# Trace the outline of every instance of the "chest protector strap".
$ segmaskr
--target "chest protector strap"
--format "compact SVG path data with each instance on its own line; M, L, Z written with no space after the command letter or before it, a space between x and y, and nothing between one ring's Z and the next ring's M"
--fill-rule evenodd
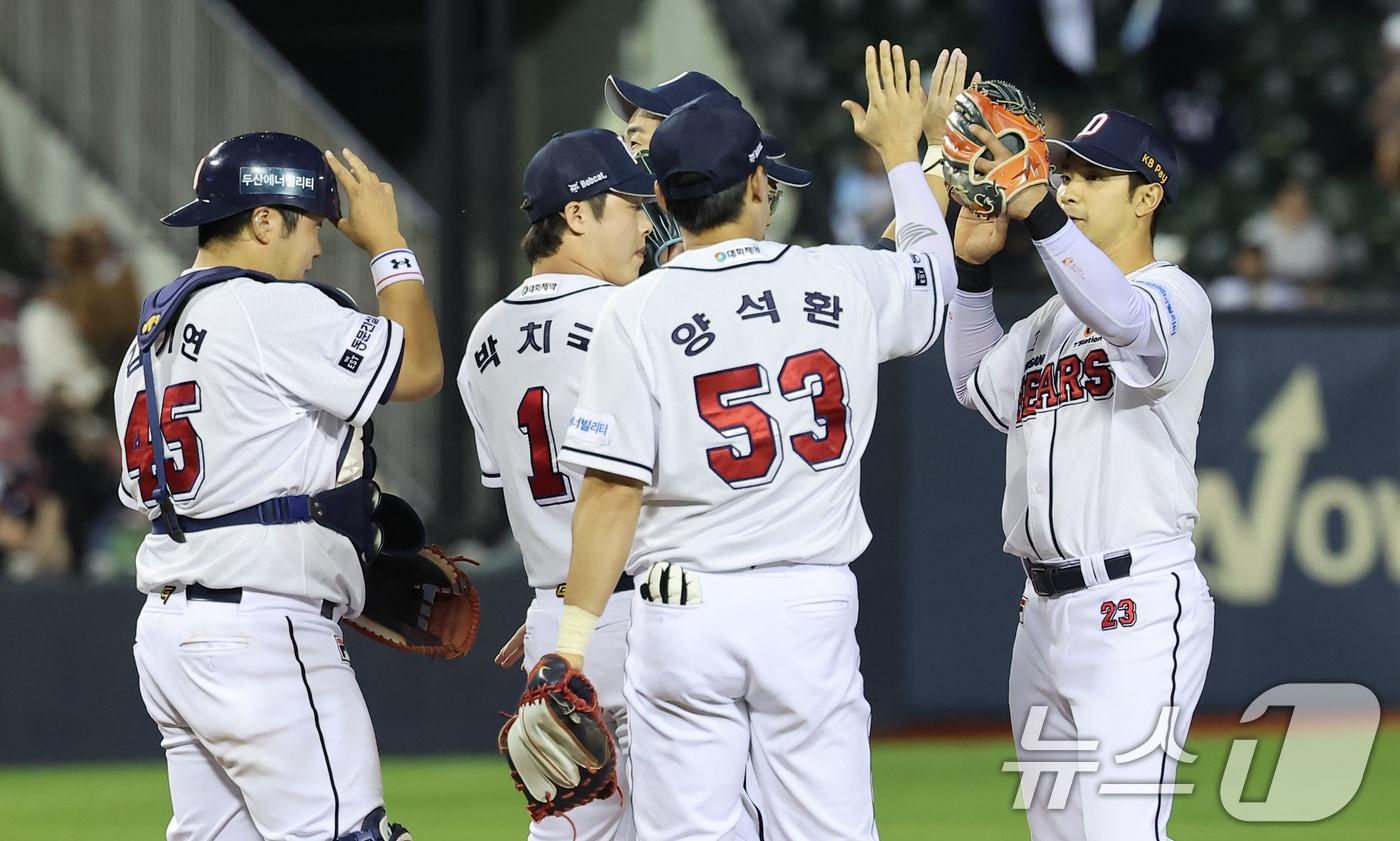
M380 494L368 475L341 487L312 496L302 495L279 497L219 517L198 519L178 515L171 500L165 461L165 444L160 424L160 392L156 389L152 358L167 335L178 322L181 311L193 293L234 278L245 277L260 282L299 282L315 287L343 307L355 309L354 301L347 293L327 285L303 281L281 281L269 275L240 268L222 266L190 272L149 294L142 303L137 339L146 397L148 436L153 453L157 485L153 496L160 513L151 526L154 533L167 535L179 543L186 543L185 532L248 524L275 525L315 520L349 538L363 558L374 548L374 528L369 518L378 504Z

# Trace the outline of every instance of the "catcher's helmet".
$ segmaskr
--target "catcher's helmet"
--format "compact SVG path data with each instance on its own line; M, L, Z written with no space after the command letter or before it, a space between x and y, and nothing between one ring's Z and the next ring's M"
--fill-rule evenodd
M177 227L189 227L207 224L259 206L289 206L337 222L341 216L336 179L321 151L309 141L293 135L274 132L259 132L236 136L217 144L198 162L193 185L195 199L162 218L162 224Z

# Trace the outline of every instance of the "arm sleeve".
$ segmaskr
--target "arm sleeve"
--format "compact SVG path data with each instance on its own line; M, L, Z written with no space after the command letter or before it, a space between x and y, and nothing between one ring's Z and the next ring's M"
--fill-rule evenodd
M1110 348L1118 348L1118 358L1132 359L1149 380L1155 381L1164 370L1166 351L1164 338L1154 326L1153 303L1143 289L1128 280L1120 269L1069 220L1052 195L1047 195L1026 220L1027 228L1057 290L1075 316L1105 339ZM1133 378L1130 374L1125 380L1131 385Z
M461 394L465 408L472 426L482 485L493 488L503 488L503 481L499 464L475 404L473 389L470 379L464 378ZM469 343L468 348L475 346Z
M840 264L853 276L858 286L865 290L871 301L876 322L878 350L880 361L923 353L935 342L942 329L946 303L938 268L926 253L873 250L858 246L829 246L810 249L822 262Z
M619 306L624 296L619 294L612 297L602 310L585 363L582 387L559 456L560 461L584 470L593 469L634 479L648 485L653 484L656 464L658 416L649 360L645 358L645 348L627 322L635 323L635 315L627 319Z
M403 328L386 318L342 307L311 286L266 284L257 287L257 294L240 294L235 298L247 317L264 376L297 402L327 412L355 426L363 425L392 388L403 353Z
M964 405L977 410L994 429L1006 433L1017 425L1027 347L1037 315L1033 315L1016 323L1008 332L998 337L981 355L965 381L964 394L958 398ZM975 347L975 343L989 341L992 329L984 325L979 331L969 331L966 346ZM990 302L980 305L986 308L980 315L976 299L953 306L966 306L974 313L973 318L996 318L990 310ZM953 362L950 357L949 365L951 377ZM960 316L954 313L955 322Z
M971 379L983 359L1002 338L1004 331L996 317L991 291L976 293L959 290L955 294L949 309L948 320L949 325L944 347L947 367L954 394L959 403L968 408L977 408L976 397L972 392Z
M953 244L945 218L919 165L912 161L895 167L887 173L894 200L896 216L896 249L902 252L926 254L935 268L943 302L950 298L957 282Z
M1113 344L1127 346L1142 339L1150 327L1149 304L1128 282L1122 271L1070 221L1051 195L1047 195L1026 220L1027 228L1056 288L1072 312L1085 324Z

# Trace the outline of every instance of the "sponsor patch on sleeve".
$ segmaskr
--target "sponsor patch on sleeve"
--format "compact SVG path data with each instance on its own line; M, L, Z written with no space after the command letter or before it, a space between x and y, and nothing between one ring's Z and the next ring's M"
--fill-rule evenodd
M578 442L604 448L610 445L611 431L616 422L610 414L593 412L582 408L576 408L570 420L569 435Z
M352 373L357 372L361 362L368 353L373 338L381 325L381 318L370 315L365 315L351 326L342 343L343 352L338 364Z
M913 274L914 286L917 288L925 288L929 287L929 272L926 259L922 254L911 253L910 256L913 267Z
M357 373L363 361L363 356L350 350L345 350L339 362L339 366L353 373Z

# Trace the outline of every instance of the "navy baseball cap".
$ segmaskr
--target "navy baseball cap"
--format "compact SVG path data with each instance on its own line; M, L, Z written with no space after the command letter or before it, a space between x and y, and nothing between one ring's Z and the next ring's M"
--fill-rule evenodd
M605 79L604 98L609 108L619 119L627 121L638 108L663 117L668 116L682 105L709 93L730 93L722 85L707 75L696 71L687 71L653 88L647 88L619 79L614 75L610 75Z
M707 94L716 93L733 96L731 92L708 75L695 71L687 71L653 88L645 88L610 75L605 80L604 97L609 109L620 119L627 122L638 107L661 117L669 116L674 110L684 104ZM763 138L766 154L771 158L782 158L786 153L786 147L775 136L764 134Z
M556 134L533 157L525 169L523 181L524 199L522 207L531 223L562 210L571 201L581 201L606 192L645 199L654 197L655 179L632 156L619 135L604 129L587 129L563 134Z
M1175 151L1171 143L1149 123L1124 112L1111 110L1094 116L1073 140L1066 141L1051 139L1051 161L1057 168L1063 166L1066 153L1072 153L1090 164L1109 170L1126 173L1139 173L1149 182L1163 185L1165 201L1171 202L1176 194L1179 169Z
M761 164L771 179L788 186L805 187L811 183L812 175L808 171L778 163L768 152L765 138L754 119L731 94L709 94L686 104L677 109L660 124L652 138L649 161L667 199L699 198L715 194L745 179ZM680 187L666 186L669 178L682 173L692 173L704 176L703 180Z

